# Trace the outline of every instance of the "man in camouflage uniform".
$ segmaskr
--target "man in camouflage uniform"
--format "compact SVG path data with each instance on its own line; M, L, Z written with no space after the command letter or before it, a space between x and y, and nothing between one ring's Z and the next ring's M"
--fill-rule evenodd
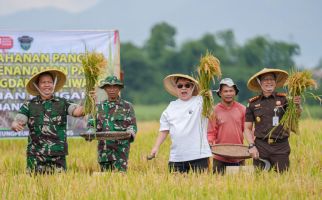
M52 173L56 171L66 171L66 156L68 153L68 148L66 138L66 133L67 115L78 117L83 116L83 107L77 105L66 99L54 96L54 93L61 89L66 81L66 77L64 73L58 70L45 70L33 76L26 85L27 92L32 95L37 96L22 105L12 124L12 130L17 131L22 131L27 123L30 133L28 137L27 154L27 173Z
M99 132L112 131L125 131L131 133L131 138L128 140L100 140L98 143L98 161L100 165L101 171L112 170L116 170L124 172L127 170L128 160L130 148L130 143L134 141L137 130L136 120L134 110L132 104L120 98L119 95L120 90L123 88L123 83L115 76L109 76L101 82L100 87L102 89L104 89L108 96L108 100L103 101L97 104L96 128L94 128L94 124L95 124L93 119L89 119L88 125L90 129L96 129L95 131Z

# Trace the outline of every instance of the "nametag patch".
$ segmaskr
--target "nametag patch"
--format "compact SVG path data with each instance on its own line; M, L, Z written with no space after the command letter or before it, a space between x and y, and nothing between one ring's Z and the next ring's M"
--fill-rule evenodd
M274 116L273 119L273 126L278 126L279 124L279 117L278 116Z

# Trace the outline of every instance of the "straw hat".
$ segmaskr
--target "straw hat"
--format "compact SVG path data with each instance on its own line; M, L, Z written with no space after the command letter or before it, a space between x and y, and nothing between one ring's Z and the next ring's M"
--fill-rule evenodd
M27 92L32 95L35 96L39 95L39 91L36 88L33 83L36 83L38 79L41 74L46 72L51 74L55 80L56 76L57 78L57 82L54 91L55 92L59 91L64 85L66 81L66 75L62 71L55 69L49 69L42 71L32 76L28 82L27 81L26 88Z
M262 90L261 87L258 82L257 79L260 76L267 73L271 73L275 74L276 80L276 88L283 87L284 84L288 77L288 73L287 72L283 70L277 69L264 68L251 77L248 81L247 86L250 90L255 92L259 92Z
M163 82L164 84L165 89L172 95L176 97L179 97L177 96L176 87L176 82L177 78L184 78L189 80L195 84L195 86L194 90L192 94L194 96L198 95L199 91L199 85L197 80L196 80L192 77L187 75L181 74L171 74L164 78Z

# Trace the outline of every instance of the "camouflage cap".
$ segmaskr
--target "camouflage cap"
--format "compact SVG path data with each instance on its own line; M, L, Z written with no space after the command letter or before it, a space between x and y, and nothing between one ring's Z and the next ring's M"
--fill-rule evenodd
M102 90L103 89L105 85L118 85L122 88L124 87L123 82L120 80L115 76L108 76L103 80L101 81L99 86Z

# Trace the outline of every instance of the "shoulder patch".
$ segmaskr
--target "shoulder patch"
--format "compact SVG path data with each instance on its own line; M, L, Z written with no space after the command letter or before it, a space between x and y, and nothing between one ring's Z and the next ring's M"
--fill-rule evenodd
M277 93L276 96L285 97L288 95L285 93Z
M253 97L248 100L249 103L251 103L258 99L259 99L260 96L259 95L254 97Z

